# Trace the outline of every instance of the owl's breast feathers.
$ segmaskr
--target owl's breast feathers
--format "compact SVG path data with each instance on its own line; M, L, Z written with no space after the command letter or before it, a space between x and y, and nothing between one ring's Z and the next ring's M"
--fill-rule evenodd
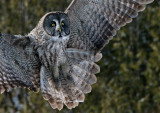
M65 49L62 43L50 42L48 43L46 43L43 45L38 49L39 55L40 58L42 63L46 68L51 69L56 66L60 67L58 66L65 64L63 63L67 63L66 62L67 57L66 59Z

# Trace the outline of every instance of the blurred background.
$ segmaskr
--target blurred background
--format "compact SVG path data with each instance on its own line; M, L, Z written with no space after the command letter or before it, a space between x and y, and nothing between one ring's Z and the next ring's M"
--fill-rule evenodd
M103 59L98 63L101 68L101 73L97 74L98 79L97 83L93 85L93 89L91 93L86 95L85 102L80 104L79 106L72 110L64 109L60 112L57 110L53 110L48 103L42 97L41 93L34 93L25 89L26 90L19 89L13 90L9 93L5 93L0 96L0 113L160 113L160 0L155 0L155 2L147 6L146 10L137 17L131 24L129 24L120 30L117 35L103 50ZM0 0L0 32L4 33L17 34L21 34L25 35L35 27L41 17L47 12L56 10L60 11L64 11L67 7L71 0Z

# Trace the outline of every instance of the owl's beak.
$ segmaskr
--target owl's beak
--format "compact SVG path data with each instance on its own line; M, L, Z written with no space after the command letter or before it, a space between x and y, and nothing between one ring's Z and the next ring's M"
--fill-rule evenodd
M59 30L59 33L63 32L62 31L60 26L58 30Z

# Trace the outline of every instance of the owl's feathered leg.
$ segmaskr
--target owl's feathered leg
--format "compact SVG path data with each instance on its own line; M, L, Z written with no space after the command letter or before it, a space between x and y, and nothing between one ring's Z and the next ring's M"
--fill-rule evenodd
M48 80L49 78L49 83L51 86L52 87L56 87L54 88L58 91L60 91L61 86L59 78L59 73L60 75L59 70L58 64L54 64L56 65L52 68L54 69L51 69L52 73L49 77Z
M69 81L69 84L73 86L74 85L74 81L70 73L71 73L70 70L71 72L71 67L69 63L69 62L66 63L60 66L60 70L59 70L61 74L60 75L62 76L59 76Z

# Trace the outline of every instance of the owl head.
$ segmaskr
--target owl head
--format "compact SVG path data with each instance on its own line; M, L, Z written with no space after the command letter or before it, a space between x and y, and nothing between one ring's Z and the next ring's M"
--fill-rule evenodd
M36 38L37 43L42 44L46 42L47 41L51 40L55 42L61 42L65 43L69 40L70 30L70 24L69 20L68 15L62 12L51 12L49 13L48 13L41 18L38 24L29 34L29 36L34 37L35 40Z

